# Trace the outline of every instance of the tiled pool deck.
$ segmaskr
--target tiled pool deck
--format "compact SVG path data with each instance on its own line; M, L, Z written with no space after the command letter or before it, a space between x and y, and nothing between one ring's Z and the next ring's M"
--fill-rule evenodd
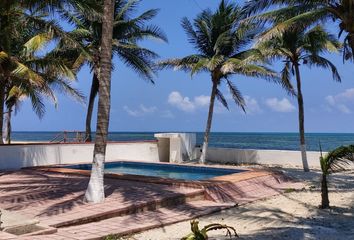
M208 214L232 206L236 203L245 203L274 195L288 188L301 188L302 184L294 183L278 173L256 170L219 177L209 181L201 181L197 182L160 179L148 177L141 177L122 175L108 175L105 181L106 202L99 204L89 204L82 201L88 182L87 172L75 170L73 175L70 169L50 169L36 170L32 169L13 172L0 172L0 208L19 213L29 218L34 218L39 220L41 224L57 228L57 232L50 235L19 237L0 232L0 239L59 239L101 239L110 234L124 235L189 219Z

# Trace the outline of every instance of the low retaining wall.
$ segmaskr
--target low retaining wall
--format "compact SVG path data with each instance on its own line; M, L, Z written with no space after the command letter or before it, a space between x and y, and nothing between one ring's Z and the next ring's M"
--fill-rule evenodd
M274 165L296 167L302 167L301 152L299 151L275 150L247 150L227 148L208 148L206 159L211 162L225 164L257 164ZM307 155L309 166L312 167L319 168L320 164L319 160L320 154L319 152L308 151ZM200 148L196 148L196 157L200 157Z
M19 169L24 167L41 166L59 164L68 164L87 163L92 161L94 144L15 144L13 145L4 145L0 146L0 170L10 170ZM228 148L208 148L207 160L216 163L225 164L229 163L234 164L260 164L286 166L294 167L295 166L302 166L301 155L300 151L264 150L244 150ZM142 141L140 142L114 142L108 143L107 147L106 162L112 161L123 160L149 162L171 161L171 157L174 153L170 147L170 144L160 144L156 141ZM319 158L321 153L312 151L307 152L309 167L320 168ZM200 148L196 148L193 155L196 159L200 154ZM161 154L161 152L166 152L166 154Z
M24 167L41 166L56 164L67 164L86 163L92 161L94 144L87 143L83 144L27 144L4 145L0 146L0 170L12 170L19 169ZM158 150L156 141L148 141L144 142L126 142L108 143L107 145L106 162L121 160L151 162L159 162Z

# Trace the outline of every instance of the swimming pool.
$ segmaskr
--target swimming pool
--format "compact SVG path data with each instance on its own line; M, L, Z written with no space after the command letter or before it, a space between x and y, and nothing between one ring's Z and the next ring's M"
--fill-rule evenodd
M189 180L204 180L220 176L243 172L245 170L221 168L209 167L189 166L185 166L173 164L144 163L138 162L132 162L121 161L117 162L111 162L105 164L105 173L114 173L127 174L149 176L167 178ZM85 170L91 170L91 164L81 164L79 165L75 165L65 166L65 168Z

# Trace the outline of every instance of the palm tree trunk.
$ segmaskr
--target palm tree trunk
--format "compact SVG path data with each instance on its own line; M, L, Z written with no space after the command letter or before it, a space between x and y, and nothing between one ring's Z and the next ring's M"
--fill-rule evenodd
M11 144L11 135L12 129L11 125L12 111L12 107L10 107L6 113L5 118L5 124L6 122L5 131L5 141L7 144Z
M92 140L92 133L91 126L93 110L94 106L94 102L98 92L99 84L99 82L96 73L93 74L91 89L90 93L88 106L86 120L86 129L85 138L86 142L91 142Z
M321 204L320 208L325 209L330 207L329 204L328 188L327 181L327 175L323 173L322 175L321 188Z
M3 130L4 114L4 110L5 94L5 90L4 81L0 79L0 144L4 144L3 137Z
M211 94L210 99L210 103L209 107L208 118L205 132L204 136L204 140L203 144L202 151L200 158L200 162L201 164L205 164L206 157L207 153L209 138L209 136L211 128L213 115L215 99L217 91L217 82L215 81L213 81L213 85Z
M306 148L305 136L304 117L304 105L302 93L301 84L301 77L300 75L299 64L297 63L294 64L296 73L297 88L297 92L298 108L299 108L298 112L299 116L298 115L299 120L299 124L300 142L300 147L302 159L303 167L305 172L309 172L309 168L307 159Z
M89 202L96 203L103 202L105 198L104 189L104 166L109 123L110 109L110 97L111 83L112 45L113 23L114 0L104 0L104 6L102 28L101 48L100 55L100 69L98 77L99 81L99 95L96 134L92 167L90 179L85 195L85 200Z
M350 33L349 36L349 37L348 41L352 51L352 59L354 59L354 33Z

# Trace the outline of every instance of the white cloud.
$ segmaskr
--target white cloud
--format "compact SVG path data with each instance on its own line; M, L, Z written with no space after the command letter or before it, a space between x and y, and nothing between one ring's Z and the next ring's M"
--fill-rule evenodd
M335 100L333 96L330 95L326 97L326 99L327 103L331 106L334 106L336 101Z
M147 107L142 104L141 104L138 109L132 109L127 106L124 106L123 108L130 116L139 117L149 114L155 113L158 110L157 107L153 106L151 107Z
M286 98L281 99L275 98L270 98L265 100L265 104L272 110L276 112L292 112L296 110L295 106Z
M171 119L175 117L174 115L171 111L167 110L167 111L162 112L161 117L166 118L170 118Z
M257 100L256 99L249 96L245 96L244 99L245 99L246 109L246 113L249 114L257 114L262 112L262 111L259 105Z
M335 109L343 113L348 114L352 113L352 110L346 105L348 104L353 105L354 101L354 88L349 88L351 89L348 89L343 92L336 95L330 95L325 98L325 99L327 103L331 109Z
M210 97L203 95L198 96L196 97L192 100L188 97L183 97L181 93L177 91L172 91L168 97L168 103L173 106L174 106L183 111L188 112L193 112L197 110L198 108L208 106L209 104Z
M210 97L208 96L203 95L195 97L194 102L196 106L209 106L210 101Z
M195 110L195 107L188 97L183 97L179 92L173 91L175 92L171 92L168 98L168 103L182 110L187 112L191 112Z
M341 111L342 113L349 114L353 112L347 107L347 106L343 104L339 104L337 107L339 111Z

